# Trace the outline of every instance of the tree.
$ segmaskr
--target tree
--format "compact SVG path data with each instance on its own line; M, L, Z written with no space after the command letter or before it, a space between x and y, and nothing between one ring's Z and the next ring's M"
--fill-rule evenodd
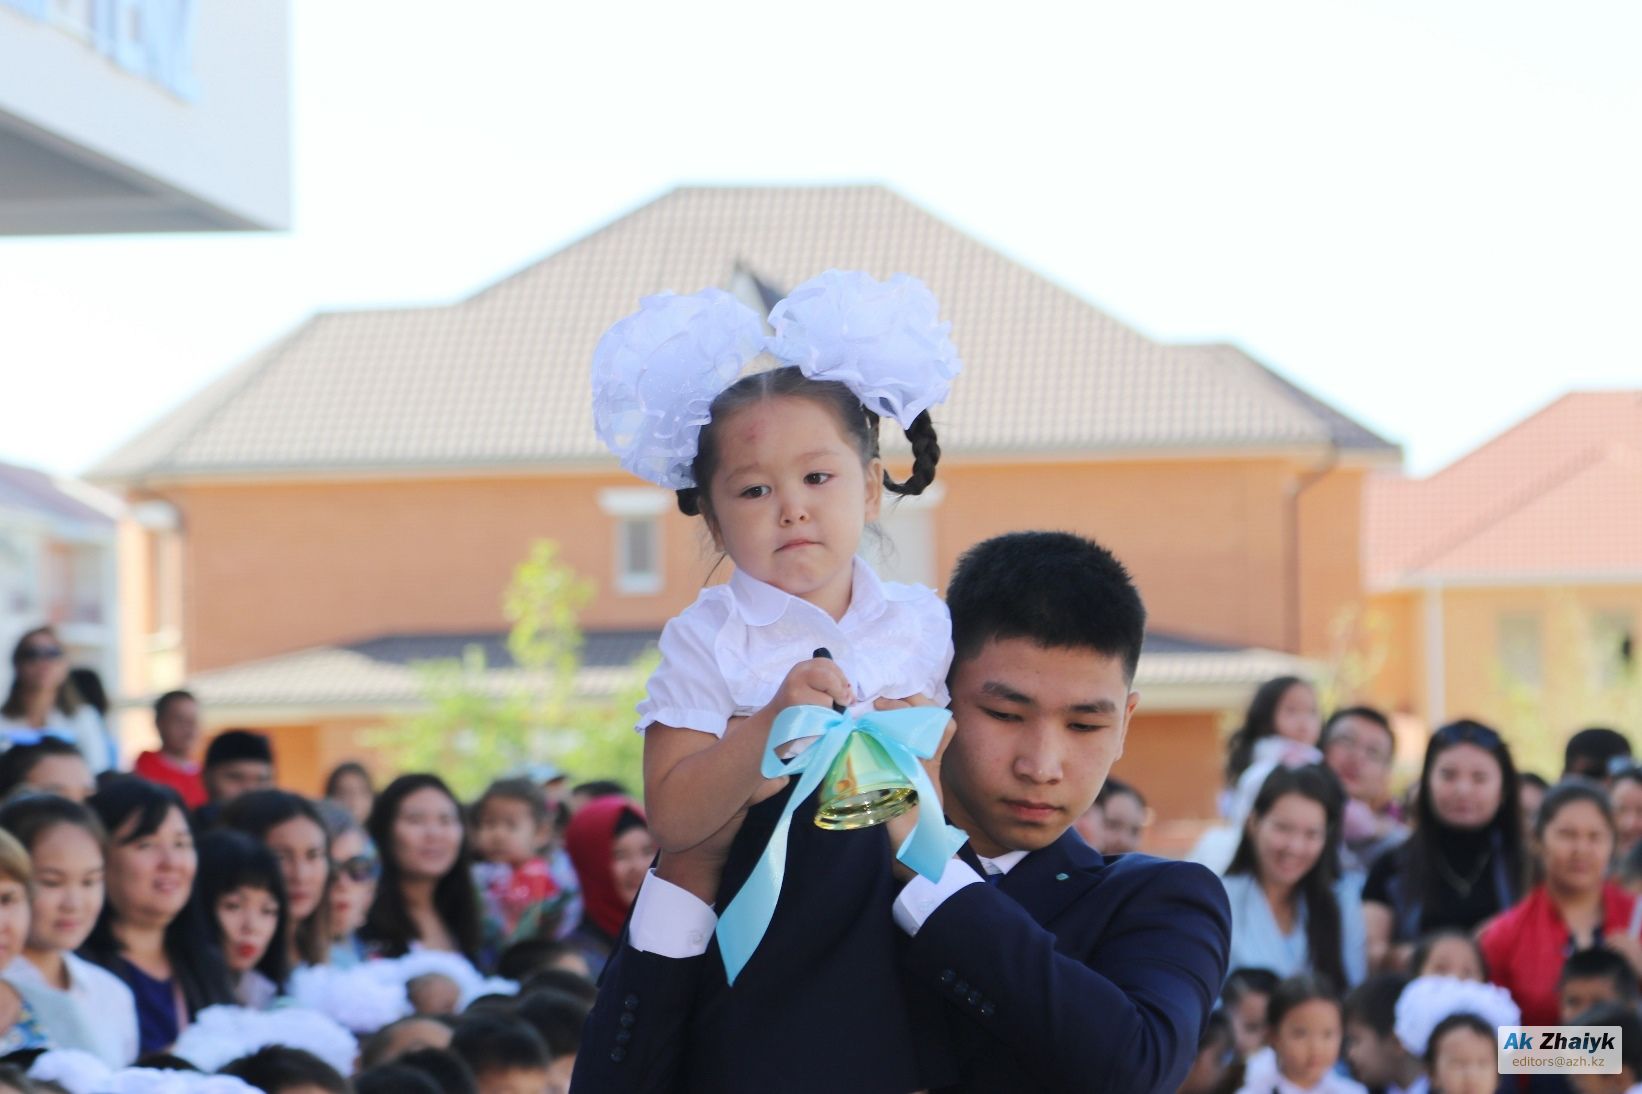
M545 540L534 543L527 558L516 568L503 597L503 609L510 626L506 644L512 664L491 666L482 647L470 644L461 657L420 663L415 667L426 708L403 718L378 736L378 745L393 757L400 770L438 772L463 799L478 795L491 780L532 761L551 760L582 778L617 778L639 792L641 737L632 731L633 712L652 662L641 658L622 687L609 701L591 702L575 693L583 639L577 620L595 588L559 559L556 543Z

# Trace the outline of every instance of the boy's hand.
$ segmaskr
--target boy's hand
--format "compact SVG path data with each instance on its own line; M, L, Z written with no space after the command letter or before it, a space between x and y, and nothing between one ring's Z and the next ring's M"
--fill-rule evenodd
M910 835L926 805L940 812L942 808L940 799L932 803L920 802L908 811L886 822L892 855ZM938 796L944 795L940 772L942 760L956 729L956 721L949 719L933 757L921 762ZM901 700L879 699L874 704L876 709L887 710L936 705L928 696L916 695ZM897 859L892 858L892 870L896 878L902 882L909 881L915 873Z

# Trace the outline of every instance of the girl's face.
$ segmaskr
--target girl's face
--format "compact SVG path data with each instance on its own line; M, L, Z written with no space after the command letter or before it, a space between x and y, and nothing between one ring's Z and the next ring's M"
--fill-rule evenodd
M849 604L854 559L865 525L878 517L882 491L882 466L876 459L865 465L829 408L809 398L777 397L742 406L713 425L720 460L708 488L712 534L739 570L840 617Z
M262 960L274 938L278 926L279 908L277 897L267 889L246 885L223 894L217 899L214 911L222 936L224 952L230 971L236 975L251 971Z
M1615 780L1610 790L1610 794L1618 830L1618 854L1622 856L1642 838L1642 782L1629 778Z
M323 896L330 869L326 834L321 826L307 816L298 816L274 826L266 833L265 842L278 858L285 887L290 915L294 924L305 921L318 907Z
M1301 683L1292 686L1286 691L1279 702L1274 715L1275 735L1307 745L1316 745L1321 731L1321 723L1315 691L1308 685Z
M93 777L85 760L77 755L49 755L39 759L24 780L24 785L43 793L53 794L81 804L96 790Z
M0 961L7 965L22 952L30 931L30 906L29 893L23 883L10 878L0 877Z
M1267 1012L1269 997L1266 993L1251 991L1244 994L1230 1010L1237 1054L1245 1060L1265 1046L1267 1039Z
M1426 960L1422 968L1416 970L1416 975L1444 975L1477 982L1485 981L1480 958L1474 945L1466 939L1455 937L1445 937L1434 942L1428 950Z
M1249 822L1259 876L1262 880L1291 886L1297 884L1317 862L1324 849L1327 836L1327 819L1324 806L1302 794L1290 793L1279 797L1264 816L1252 815Z
M1460 829L1479 829L1490 823L1499 810L1502 799L1502 772L1499 764L1491 753L1475 744L1460 743L1447 748L1438 755L1431 769L1429 787L1433 811L1443 823Z
M364 834L350 830L332 842L331 852L335 867L330 894L331 929L334 939L346 938L362 926L375 896L379 866L374 852L369 852Z
M626 906L631 906L634 901L655 854L655 846L647 828L637 827L626 831L616 838L612 846L612 867L613 883L617 894Z
M373 801L373 795L368 781L356 773L349 773L339 778L332 800L345 809L361 824L365 823L369 815Z
M158 925L168 924L185 906L189 898L197 869L197 856L191 831L181 810L172 806L156 831L133 839L141 814L135 814L115 829L107 865L107 897L121 918Z
M78 949L91 932L102 907L105 890L105 864L102 850L97 840L80 825L64 823L51 826L38 836L31 851L34 879L31 904L32 929L28 939L29 949L41 951L72 951Z
M485 861L517 866L536 856L547 837L546 824L538 824L530 804L517 799L497 796L486 800L476 819L475 848Z
M464 832L458 808L454 801L434 787L423 787L409 794L401 801L392 826L392 847L395 863L406 878L427 881L439 880L454 867L461 849Z
M1342 1037L1341 1010L1332 1000L1314 999L1305 1001L1289 1010L1273 1032L1272 1039L1280 1073L1288 1080L1304 1088L1309 1088L1319 1084L1339 1060Z
M1438 1094L1494 1094L1499 1082L1497 1050L1494 1040L1471 1028L1457 1027L1446 1032L1434 1048L1431 1089Z
M1598 806L1591 802L1575 800L1564 804L1547 822L1540 838L1547 882L1553 891L1590 893L1600 887L1606 876L1614 848L1613 832Z

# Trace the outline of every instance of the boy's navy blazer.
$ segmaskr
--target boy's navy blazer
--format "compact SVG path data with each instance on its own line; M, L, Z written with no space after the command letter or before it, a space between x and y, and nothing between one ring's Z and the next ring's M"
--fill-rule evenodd
M1069 829L1053 845L1027 855L996 885L970 885L942 902L905 946L904 969L912 985L942 999L940 1032L959 1079L945 1091L1003 1092L1055 1091L1174 1092L1194 1061L1199 1034L1225 977L1231 925L1227 900L1219 878L1200 865L1131 854L1104 858ZM675 960L632 950L624 943L608 965L578 1053L574 1089L586 1094L608 1091L687 1091L690 1018L698 985L717 953ZM770 1091L789 1089L783 1077L824 1076L827 1053L850 1052L848 1045L829 1045L825 1029L797 1029L781 1044L746 1044L741 1050L749 1073L768 1075Z

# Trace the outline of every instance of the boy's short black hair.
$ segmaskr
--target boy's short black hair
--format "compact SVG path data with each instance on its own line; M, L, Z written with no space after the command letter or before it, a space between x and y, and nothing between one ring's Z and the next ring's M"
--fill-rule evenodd
M1251 994L1261 994L1269 996L1275 989L1280 979L1272 970L1253 967L1242 967L1233 970L1228 974L1221 993L1221 1000L1224 1005L1234 1007L1244 998Z
M529 809L533 822L538 826L547 824L550 818L546 795L535 781L527 778L509 778L493 781L469 810L474 823L478 823L487 804L493 801L507 800L521 803Z
M486 1011L466 1014L456 1023L450 1050L463 1060L475 1075L495 1070L532 1069L545 1069L551 1064L551 1056L545 1043L534 1027L520 1018Z
M464 1060L451 1050L424 1048L403 1055L393 1062L399 1066L416 1070L428 1076L443 1094L477 1094L477 1083L472 1070Z
M427 1072L395 1063L369 1069L354 1078L354 1094L443 1094L439 1084Z
M559 967L553 964L559 957L574 950L568 943L560 939L533 937L519 940L511 943L503 949L497 959L495 974L500 978L521 983L540 973Z
M973 657L993 639L1025 638L1043 647L1085 649L1122 660L1127 681L1133 679L1144 639L1146 611L1127 569L1107 550L1091 540L1065 532L1017 532L994 537L972 547L959 558L946 591L952 622L955 662Z
M1600 947L1592 947L1576 951L1567 957L1558 979L1558 989L1572 980L1607 978L1613 983L1622 1000L1635 1001L1639 993L1638 978L1628 962L1615 951Z
M209 768L232 762L253 761L273 764L274 758L271 740L267 735L244 729L229 729L218 734L208 744L201 768Z
M1608 773L1610 761L1632 756L1631 744L1624 735L1613 729L1605 727L1589 727L1574 733L1568 740L1565 747L1564 775L1580 774L1599 779Z
M1583 1026L1620 1026L1621 1066L1631 1071L1633 1081L1642 1075L1642 1018L1632 1006L1616 1003L1600 1003L1574 1018L1573 1024Z
M185 690L173 690L160 695L153 704L153 709L156 720L164 717L167 708L171 703L184 700L191 701L196 701L195 696Z
M555 967L534 974L521 984L521 993L527 993L542 989L556 989L585 1000L591 1008L596 999L598 988L591 980L571 970Z
M1392 1035L1395 1024L1395 1011L1397 1001L1410 979L1401 973L1387 972L1369 976L1345 996L1343 1011L1344 1020L1361 1022L1382 1038Z
M630 796L628 790L621 782L610 779L599 779L578 784L572 788L571 793L591 798L596 798L608 796Z
M306 1050L280 1045L270 1045L231 1062L220 1069L220 1073L238 1078L268 1094L279 1094L288 1088L316 1086L332 1094L351 1094L351 1088L346 1078L324 1061Z
M1114 797L1126 795L1134 799L1143 810L1147 805L1146 799L1138 789L1132 785L1115 777L1108 775L1096 796L1096 803L1103 806Z
M579 997L556 989L542 989L531 992L520 999L515 1009L518 1018L529 1023L543 1039L552 1057L573 1056L578 1053L582 1032L591 1007Z

